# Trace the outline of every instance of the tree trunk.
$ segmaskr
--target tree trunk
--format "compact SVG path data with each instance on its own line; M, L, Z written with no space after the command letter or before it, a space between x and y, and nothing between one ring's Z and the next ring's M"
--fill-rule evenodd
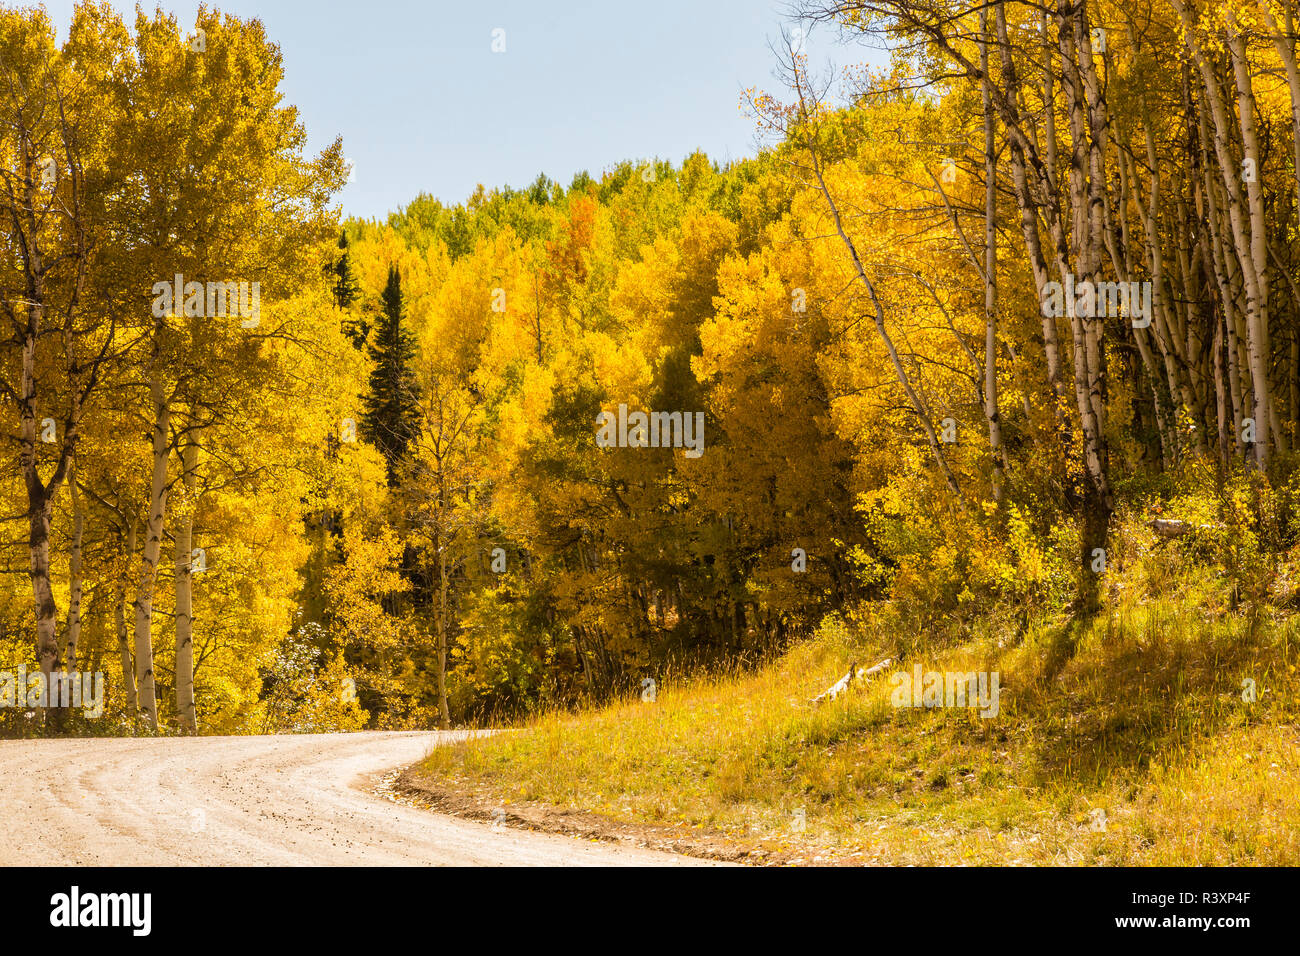
M127 593L129 584L130 570L135 556L137 532L137 521L132 516L125 545L124 562L115 587L114 606L115 623L127 709L133 721L138 717L138 705L136 689L136 678L134 673L126 614Z
M995 122L989 86L988 25L987 7L981 7L979 15L980 37L980 60L983 77L981 85L985 156L985 252L984 263L986 327L984 381L984 409L993 464L993 496L1000 506L1004 497L1004 465L998 396L996 315L997 311L996 178Z
M1249 226L1241 212L1245 203L1240 184L1241 170L1230 149L1230 121L1218 77L1204 53L1198 36L1195 22L1183 0L1168 0L1182 20L1189 50L1202 79L1205 101L1213 123L1213 144L1224 187L1231 232L1246 294L1246 311L1247 345L1254 396L1255 441L1253 451L1256 465L1261 471L1267 467L1270 394L1266 369L1267 361L1265 331L1262 325L1266 320L1266 296L1261 290ZM1256 147L1253 152L1247 147L1247 158L1255 160L1257 168L1261 157ZM1238 58L1235 52L1232 57L1235 69ZM1243 135L1247 118L1242 117ZM1245 91L1239 90L1239 103ZM1253 137L1253 114L1250 120Z
M1008 132L1012 179L1016 200L1021 216L1021 229L1033 276L1036 294L1040 295L1050 278L1038 224L1038 206L1032 192L1027 150L1031 144L1018 128L1019 116L1013 112L1020 87L1020 83L1008 38L1004 3L999 0L994 8L1006 102L1003 107L1003 120ZM1066 392L1061 369L1061 350L1055 317L1041 316L1041 324L1047 377L1052 393L1052 408L1058 428L1062 434L1068 433L1069 427L1065 419L1064 403ZM1038 179L1054 194L1055 158L1053 153L1050 169L1046 168ZM1044 214L1054 220L1054 207L1044 202ZM1054 134L1048 141L1049 149L1056 150ZM1046 69L1050 70L1050 52L1048 52ZM1054 125L1054 115L1049 109L1049 118Z
M149 508L139 584L135 606L135 648L139 705L151 730L157 730L158 724L151 628L155 585L161 545L166 504L170 417L170 400L156 370L151 380L151 393L155 414L152 445L153 469Z
M33 503L29 516L30 577L36 608L37 639L36 644L38 661L47 692L51 687L54 672L62 668L57 637L57 609L50 580L49 547L51 508L49 500L39 500ZM48 719L47 708L41 707L38 712L43 723Z
M182 734L198 734L194 689L194 670L192 632L192 560L193 517L197 504L196 497L198 448L193 435L186 440L181 452L183 482L186 494L186 508L180 519L176 534L175 569L175 688L177 713Z
M28 323L25 328L21 360L20 402L22 433L20 458L27 494L29 573L35 608L36 630L36 657L48 691L54 671L61 667L57 634L57 610L51 582L49 545L53 495L58 477L57 473L48 486L40 480L36 458L37 424L36 343L44 311L41 301L43 293L36 281L37 290L28 308ZM42 724L47 723L46 707L38 709ZM39 258L39 249L32 253ZM36 274L40 274L38 260Z
M74 473L69 469L70 494L73 510L73 532L70 551L69 584L69 601L66 634L66 665L69 672L73 672L77 669L78 646L82 623L81 612L83 589L82 566L82 551L84 520L80 497Z
M1082 529L1081 542L1081 575L1078 595L1080 614L1091 615L1099 610L1102 573L1094 569L1094 563L1097 559L1096 551L1100 550L1107 570L1109 569L1109 555L1106 550L1110 519L1113 508L1109 496L1093 483L1087 482L1084 492Z
M1284 435L1271 429L1277 424L1269 377L1270 348L1269 335L1269 269L1262 175L1263 155L1260 149L1255 118L1256 107L1243 35L1231 18L1228 27L1228 46L1238 93L1239 122L1245 157L1254 160L1257 167L1255 175L1245 179L1249 219L1249 255L1257 286L1257 307L1252 313L1253 321L1257 324L1258 346L1252 357L1252 373L1255 377L1256 413L1256 459L1262 468L1266 463L1268 439L1271 433L1279 451L1286 451Z
M442 541L441 532L435 540L438 546L439 568L438 658L437 688L441 726L445 730L450 728L450 720L446 689L446 670L448 645L447 632L447 599L448 589L446 559L446 542Z

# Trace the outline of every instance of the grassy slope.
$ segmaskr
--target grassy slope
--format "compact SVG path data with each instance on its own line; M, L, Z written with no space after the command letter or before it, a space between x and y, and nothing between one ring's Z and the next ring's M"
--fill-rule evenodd
M522 731L437 750L421 769L434 784L507 802L534 801L600 813L614 820L671 825L721 835L727 842L801 860L902 864L1300 864L1300 712L1296 664L1298 618L1249 619L1240 615L1208 616L1186 601L1170 598L1121 608L1072 633L1059 625L1034 628L1016 647L981 641L921 663L933 670L998 670L1003 683L999 716L983 720L970 711L893 708L888 678L857 688L845 698L814 708L808 699L835 681L851 659L872 664L886 652L831 628L757 673L660 686L656 704L629 701L579 714L551 714L532 722ZM1242 701L1242 679L1256 680L1258 701ZM803 833L793 827L798 807L807 821Z

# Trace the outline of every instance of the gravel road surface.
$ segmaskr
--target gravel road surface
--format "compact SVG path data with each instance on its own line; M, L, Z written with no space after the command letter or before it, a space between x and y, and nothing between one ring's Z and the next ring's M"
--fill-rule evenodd
M367 732L346 734L137 739L60 739L0 741L0 865L690 865L710 862L656 851L490 825L451 817L383 799L370 791L382 774L420 760L433 747L461 736L456 732Z

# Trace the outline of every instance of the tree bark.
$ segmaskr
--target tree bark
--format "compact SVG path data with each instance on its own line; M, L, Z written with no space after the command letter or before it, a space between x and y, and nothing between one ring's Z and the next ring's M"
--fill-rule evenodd
M446 689L446 673L448 646L448 637L447 604L448 588L445 544L441 540L441 534L437 537L439 561L439 604L438 627L438 664L437 687L441 725L443 729L450 729L450 720Z
M134 672L126 613L127 596L131 567L135 556L137 532L137 522L133 516L129 524L129 530L125 543L124 561L115 587L114 606L115 623L127 709L134 722L138 716L138 704L136 688L136 677Z
M69 600L66 633L66 665L69 672L73 672L77 669L78 646L82 623L81 610L83 589L82 566L82 549L84 525L84 515L74 473L70 470L69 475L70 493L73 510L73 531L70 549L69 576Z
M192 550L194 514L196 506L198 447L192 434L186 440L181 451L182 478L186 494L186 508L180 519L175 539L175 688L177 713L181 731L185 734L198 734L194 688L194 667L192 633L193 614L192 609Z
M989 40L987 7L981 7L979 15L980 39L980 62L982 71L981 94L984 134L985 170L985 252L984 260L985 318L984 409L993 464L993 498L1000 506L1003 502L1005 478L998 395L997 360L997 295L996 152L995 121L990 92L988 44Z
M1276 430L1276 419L1269 374L1270 349L1269 334L1269 270L1263 188L1263 156L1259 145L1255 115L1256 107L1243 36L1231 15L1227 29L1227 38L1238 96L1239 121L1245 158L1253 160L1257 168L1255 175L1245 179L1249 220L1249 254L1257 285L1257 302L1252 314L1259 343L1252 357L1252 373L1255 378L1256 412L1256 459L1263 468L1267 459L1267 446L1270 435L1280 451L1286 452L1283 434Z
M1205 100L1213 123L1213 143L1224 186L1231 231L1246 293L1247 309L1246 323L1248 338L1247 345L1254 397L1253 415L1255 426L1254 461L1261 471L1267 467L1270 394L1266 369L1267 355L1262 323L1266 322L1266 298L1260 287L1260 275L1256 268L1249 225L1241 213L1245 201L1241 189L1241 169L1230 149L1231 126L1218 77L1203 52L1194 20L1183 0L1167 0L1182 20L1189 50L1202 79ZM1257 151L1247 151L1246 159L1254 159L1258 168L1260 156ZM1239 57L1233 53L1234 68ZM1253 114L1250 119L1253 131Z
M154 595L166 506L170 416L170 400L158 371L154 369L150 383L154 414L152 448L153 468L149 508L138 589L135 604L135 650L139 705L150 730L157 730L158 722L151 630Z

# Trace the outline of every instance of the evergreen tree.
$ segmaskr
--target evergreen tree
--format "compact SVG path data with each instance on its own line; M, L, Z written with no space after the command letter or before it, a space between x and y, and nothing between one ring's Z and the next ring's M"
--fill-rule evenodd
M361 426L364 437L385 455L390 486L395 481L396 467L419 434L419 391L412 365L415 348L409 332L404 326L404 311L400 275L395 265L390 267L388 280L381 298L383 310L367 350L373 363Z
M349 308L359 296L359 288L352 271L350 256L349 242L346 231L342 231L337 245L340 250L340 256L333 269L336 279L334 286L334 293L338 306L343 309Z
M353 274L347 232L342 231L337 245L341 254L330 271L333 276L333 294L338 308L348 311L360 296L359 286ZM344 321L344 332L358 351L365 347L370 328L369 323L359 317L351 316Z

